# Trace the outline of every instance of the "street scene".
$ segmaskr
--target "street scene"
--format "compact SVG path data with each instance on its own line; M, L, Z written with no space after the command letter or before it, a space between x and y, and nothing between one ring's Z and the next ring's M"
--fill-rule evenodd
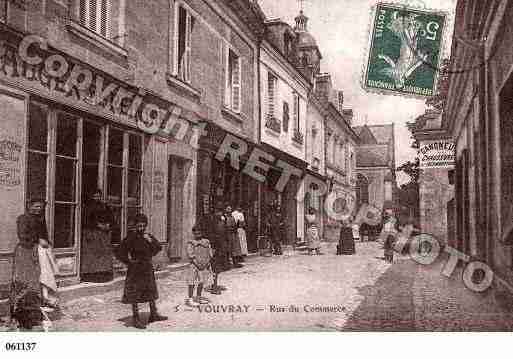
M0 332L286 332L510 332L513 328L513 124L513 0L281 0L65 0L0 0L0 275Z

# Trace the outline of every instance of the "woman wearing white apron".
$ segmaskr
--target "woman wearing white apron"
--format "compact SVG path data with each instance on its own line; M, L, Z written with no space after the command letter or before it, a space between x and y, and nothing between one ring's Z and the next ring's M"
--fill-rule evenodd
M238 206L235 211L232 212L232 215L236 222L237 226L237 235L240 242L241 253L242 257L243 258L248 255L248 251L246 234L245 227L245 219L244 215L240 206Z

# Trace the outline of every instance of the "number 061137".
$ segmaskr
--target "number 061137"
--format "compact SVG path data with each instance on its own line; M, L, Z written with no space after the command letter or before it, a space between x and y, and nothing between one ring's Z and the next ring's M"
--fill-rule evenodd
M8 351L31 351L35 350L37 342L15 342L17 343L11 342L7 342L5 345L5 350Z

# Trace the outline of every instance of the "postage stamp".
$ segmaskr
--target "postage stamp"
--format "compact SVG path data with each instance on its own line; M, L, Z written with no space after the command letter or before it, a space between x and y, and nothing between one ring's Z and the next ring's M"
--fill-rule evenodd
M435 93L436 80L441 56L444 30L446 25L446 14L438 11L415 9L410 7L393 4L381 3L377 4L374 18L366 69L364 75L363 87L368 91L383 93L392 93L416 97L429 97Z

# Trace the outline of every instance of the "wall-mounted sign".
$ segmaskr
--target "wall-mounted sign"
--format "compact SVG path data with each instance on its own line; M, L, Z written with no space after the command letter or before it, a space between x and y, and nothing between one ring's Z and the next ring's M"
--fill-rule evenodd
M21 166L20 162L21 150L22 146L15 142L7 140L0 140L0 186L11 187L17 186L21 184Z
M422 141L418 153L420 161L420 168L450 168L454 166L455 162L455 146L453 142L448 140L440 140L436 141Z

